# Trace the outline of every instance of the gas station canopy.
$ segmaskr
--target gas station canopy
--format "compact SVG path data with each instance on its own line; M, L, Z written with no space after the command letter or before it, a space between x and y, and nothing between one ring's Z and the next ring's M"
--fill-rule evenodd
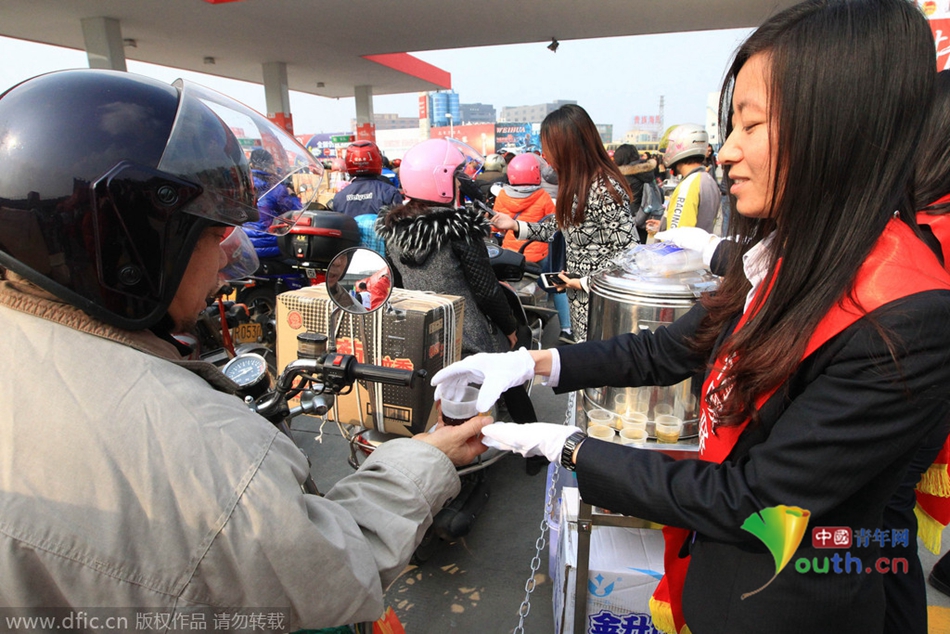
M775 12L793 4L796 0L605 0L475 0L467 2L437 0L4 0L0 9L0 35L90 52L90 42L111 29L113 44L121 38L125 58L256 83L267 83L267 68L279 64L285 89L333 98L357 96L358 88L368 86L375 95L437 90L452 87L450 74L405 52L602 37L757 26ZM478 64L478 53L473 53L472 64Z

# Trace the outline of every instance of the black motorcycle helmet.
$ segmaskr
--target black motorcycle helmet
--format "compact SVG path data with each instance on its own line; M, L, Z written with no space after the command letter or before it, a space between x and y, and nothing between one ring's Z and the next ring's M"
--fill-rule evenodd
M180 80L172 85L129 73L97 70L76 70L51 73L25 81L0 95L0 264L98 319L124 329L146 329L161 320L176 292L199 235L212 224L238 225L258 219L255 194L245 153L232 128L278 147L293 145L285 162L298 171L320 169L307 151L259 114L220 94Z

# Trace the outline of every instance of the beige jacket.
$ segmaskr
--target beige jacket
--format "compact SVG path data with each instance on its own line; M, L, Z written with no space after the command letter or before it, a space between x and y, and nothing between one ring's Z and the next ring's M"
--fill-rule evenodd
M210 386L226 387L229 381L207 363L178 361L174 347L148 332L124 332L94 320L8 273L0 283L0 356L4 360L0 396L0 608L16 607L129 608L189 617L251 607L282 616L269 624L283 631L373 620L382 615L382 591L400 573L436 510L459 490L458 476L448 458L430 445L409 439L394 440L380 447L358 472L340 481L324 498L302 494L300 485L309 470L306 458L289 439L231 395Z

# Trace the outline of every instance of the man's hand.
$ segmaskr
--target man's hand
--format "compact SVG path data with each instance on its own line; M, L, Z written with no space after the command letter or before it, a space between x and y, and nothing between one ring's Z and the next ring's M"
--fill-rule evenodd
M464 466L469 464L479 455L488 449L481 441L481 429L493 422L492 417L482 416L476 416L460 425L454 426L447 426L441 423L437 424L431 431L414 435L413 439L428 443L443 451L456 466Z

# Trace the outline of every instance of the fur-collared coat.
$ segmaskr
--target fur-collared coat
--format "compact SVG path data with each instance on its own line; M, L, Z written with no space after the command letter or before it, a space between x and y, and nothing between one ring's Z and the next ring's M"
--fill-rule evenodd
M394 269L394 283L404 288L461 296L465 301L465 314L463 328L463 355L481 352L496 352L509 350L505 335L515 332L517 324L499 283L490 265L485 243L490 231L490 224L481 213L464 208L431 207L422 215L405 215L403 206L381 211L376 224L376 232L386 243L386 250Z

